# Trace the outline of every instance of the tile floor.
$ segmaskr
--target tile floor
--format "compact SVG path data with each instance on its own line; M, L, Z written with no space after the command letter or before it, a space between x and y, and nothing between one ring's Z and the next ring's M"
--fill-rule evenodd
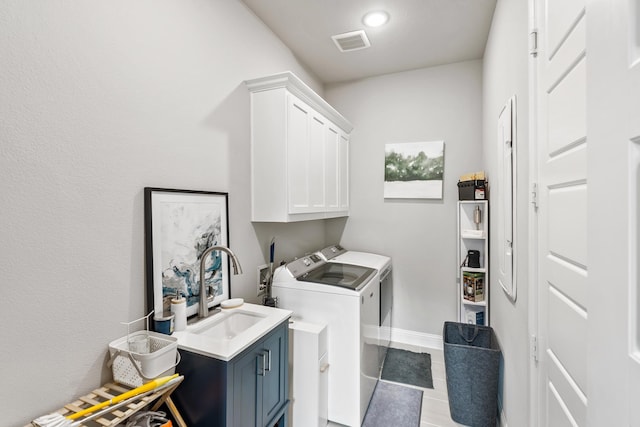
M442 350L414 346L396 343L391 343L392 347L403 349L415 352L425 352L431 354L432 369L432 373L434 389L430 389L420 388L423 392L422 413L421 411L420 427L461 427L462 425L453 421L450 416L448 402L445 374L444 358ZM341 425L329 422L329 427L341 427Z

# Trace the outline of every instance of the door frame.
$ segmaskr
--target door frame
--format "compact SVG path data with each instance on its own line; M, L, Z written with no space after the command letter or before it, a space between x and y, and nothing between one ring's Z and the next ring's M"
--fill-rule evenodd
M530 400L529 409L529 426L537 426L539 421L539 400L540 390L538 366L538 347L537 343L539 318L539 311L538 236L537 194L538 170L538 96L537 49L538 7L537 0L528 0L529 11L528 15L530 40L528 68L529 74L528 82L529 98L529 133L528 150L529 172L528 176L529 202L527 211L528 219L528 302L528 333L530 346L529 351L529 396Z

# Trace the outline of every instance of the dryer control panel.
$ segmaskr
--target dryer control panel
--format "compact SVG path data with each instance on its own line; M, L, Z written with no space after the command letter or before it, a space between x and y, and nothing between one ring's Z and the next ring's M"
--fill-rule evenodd
M327 263L316 254L311 254L313 255L306 256L287 263L286 267L289 272L296 278L300 277L308 273L321 265Z
M343 247L337 244L325 248L321 250L318 252L321 257L327 261L340 255L346 252L347 252Z

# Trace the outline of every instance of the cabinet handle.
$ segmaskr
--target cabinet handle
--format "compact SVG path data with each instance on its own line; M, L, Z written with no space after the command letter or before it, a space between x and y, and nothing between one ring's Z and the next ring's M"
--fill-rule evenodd
M267 366L265 372L270 372L271 370L271 350L265 350L266 352L266 358L268 359Z
M266 375L266 356L264 352L262 352L258 355L262 358L262 371L257 373L259 374L257 375L264 376Z
M320 366L320 372L323 373L328 369L330 365L329 363L326 363Z

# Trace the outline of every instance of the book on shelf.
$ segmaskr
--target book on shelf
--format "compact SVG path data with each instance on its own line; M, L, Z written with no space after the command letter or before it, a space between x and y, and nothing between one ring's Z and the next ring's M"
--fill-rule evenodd
M464 271L463 274L463 278L462 282L463 290L462 294L464 299L473 302L480 302L484 301L484 273Z

